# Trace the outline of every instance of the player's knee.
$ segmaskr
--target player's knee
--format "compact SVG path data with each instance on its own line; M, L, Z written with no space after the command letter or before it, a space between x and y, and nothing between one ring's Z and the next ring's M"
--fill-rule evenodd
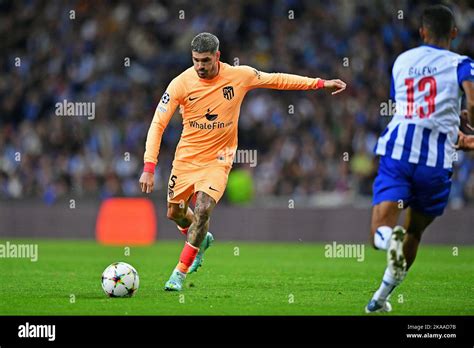
M196 205L194 211L194 215L198 223L206 223L210 218L211 213L215 205L213 198L201 192L198 192L197 200Z
M194 214L197 221L200 222L204 223L208 221L210 217L211 209L210 205L202 204L198 204L200 205L197 205L194 211Z
M200 221L204 222L208 220L211 215L211 209L208 207L204 206L200 206L195 208L194 211L194 215L198 221Z
M182 218L185 214L182 210L183 209L177 209L174 207L169 207L167 211L167 218L174 221L174 220L178 220Z
M168 209L167 212L167 218L170 220L175 220L176 218L176 214L174 210L170 209Z

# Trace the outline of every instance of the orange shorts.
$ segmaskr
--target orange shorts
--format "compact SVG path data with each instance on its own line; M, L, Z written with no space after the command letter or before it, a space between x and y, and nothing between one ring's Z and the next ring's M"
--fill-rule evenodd
M230 173L231 167L225 166L215 166L201 167L188 163L178 164L175 162L172 169L168 184L168 202L180 204L184 202L185 203L191 198L193 194L199 191L204 192L213 198L217 203L223 195L226 187L229 173Z

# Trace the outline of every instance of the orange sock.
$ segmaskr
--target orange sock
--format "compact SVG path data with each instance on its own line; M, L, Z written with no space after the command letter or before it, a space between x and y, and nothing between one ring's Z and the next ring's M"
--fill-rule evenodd
M182 226L177 225L178 230L184 235L186 236L189 228L189 226L185 228L181 227Z
M192 264L196 256L200 249L196 247L187 242L186 242L184 247L180 256L180 259L178 264L176 267L179 271L183 273L187 273L189 268Z

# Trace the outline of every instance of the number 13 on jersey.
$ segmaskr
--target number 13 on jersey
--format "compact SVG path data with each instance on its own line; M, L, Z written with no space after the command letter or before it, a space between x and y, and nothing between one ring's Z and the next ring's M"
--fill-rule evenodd
M419 80L417 86L415 86L415 78L405 78L405 84L407 87L407 112L404 118L412 119L415 112L421 119L425 118L429 118L431 114L435 112L435 99L437 92L436 79L431 76L425 76ZM419 105L415 105L415 94L416 92L424 94L424 103Z

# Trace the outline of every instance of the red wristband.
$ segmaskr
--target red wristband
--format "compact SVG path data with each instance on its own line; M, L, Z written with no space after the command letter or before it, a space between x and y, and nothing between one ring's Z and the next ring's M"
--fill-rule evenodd
M325 80L320 78L317 83L316 85L317 89L322 88L324 88L324 84Z
M155 170L155 168L156 164L151 162L145 162L143 172L146 172L154 174Z

